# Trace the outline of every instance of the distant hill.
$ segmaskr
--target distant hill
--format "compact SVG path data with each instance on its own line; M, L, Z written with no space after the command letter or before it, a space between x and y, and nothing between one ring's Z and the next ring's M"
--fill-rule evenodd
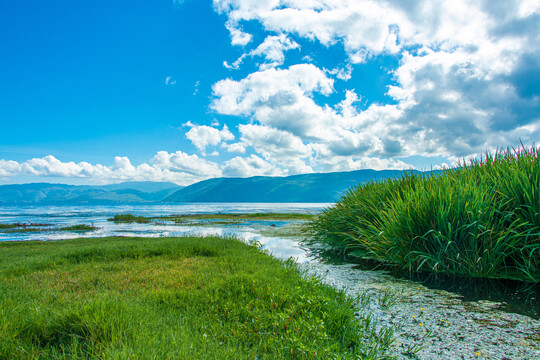
M115 203L131 203L154 202L161 201L183 187L172 183L160 182L124 182L124 183L100 186L78 186L61 184L37 183L14 185L4 185L0 186L0 204L61 204L84 203L90 204Z
M193 184L177 191L162 201L169 202L334 202L350 187L370 180L401 176L404 171L390 170L377 171L373 170L359 170L348 172L318 173L297 175L285 177L264 177L260 176L247 178L220 178L212 179Z

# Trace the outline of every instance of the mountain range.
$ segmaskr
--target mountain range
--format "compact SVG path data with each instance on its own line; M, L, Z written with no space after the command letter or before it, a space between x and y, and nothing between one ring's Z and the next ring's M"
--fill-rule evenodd
M124 183L99 186L95 186L85 185L81 186L61 184L39 183L35 183L15 185L4 185L0 186L0 204L97 204L157 202L162 200L182 188L174 183L160 182L122 182Z
M116 184L97 186L86 185L80 186L60 184L38 183L0 186L0 204L51 204L146 203L165 202L169 203L190 202L334 202L349 188L370 180L380 180L388 178L401 176L404 171L388 170L358 170L349 172L317 173L296 175L284 177L274 177L260 176L245 178L218 178L202 181L186 187L182 187L172 183L162 182L127 182Z

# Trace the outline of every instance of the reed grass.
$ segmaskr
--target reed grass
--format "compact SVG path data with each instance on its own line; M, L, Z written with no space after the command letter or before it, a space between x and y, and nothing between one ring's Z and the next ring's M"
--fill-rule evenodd
M312 239L307 241L318 248L318 252L329 252L350 258L375 260L381 263L413 271L429 271L474 276L500 278L513 278L537 282L540 278L540 148L533 148L506 149L468 162L462 162L458 167L430 173L409 172L400 177L379 182L372 181L351 189L333 206L325 210L308 224Z

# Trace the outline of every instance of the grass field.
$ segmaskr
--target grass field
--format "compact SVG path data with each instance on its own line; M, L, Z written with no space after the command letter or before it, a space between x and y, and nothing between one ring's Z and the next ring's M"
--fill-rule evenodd
M378 182L370 182L349 190L337 203L312 220L309 227L314 239L310 243L318 247L320 252L328 252L362 261L368 260L413 271L427 271L495 278L511 278L535 282L540 281L540 149L534 147L502 151L462 164L457 168L426 174L409 173L402 177Z
M283 262L265 254L255 245L247 245L233 238L205 237L181 238L108 238L67 240L55 242L0 242L0 359L306 359L330 359L385 358L384 352L392 340L392 329L375 330L375 322L367 315L357 320L353 301L341 293L313 278L305 277L292 261Z

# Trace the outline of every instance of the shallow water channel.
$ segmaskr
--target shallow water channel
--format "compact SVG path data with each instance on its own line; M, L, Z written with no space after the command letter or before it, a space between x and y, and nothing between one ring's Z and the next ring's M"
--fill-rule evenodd
M370 315L381 325L395 328L396 340L392 352L400 359L416 358L421 359L466 359L470 358L509 359L540 359L540 286L517 282L450 278L430 275L418 275L412 278L406 274L391 274L387 271L366 269L356 265L315 258L305 249L300 246L301 236L300 229L302 220L261 221L241 220L230 222L209 219L180 224L163 220L145 224L112 222L107 220L117 214L130 213L139 216L163 216L180 214L255 213L316 213L331 204L182 204L178 205L63 206L0 207L0 223L17 223L50 224L46 231L32 232L0 232L0 241L55 240L86 237L125 236L155 237L197 235L235 236L245 241L257 241L274 256L285 259L292 257L312 274L322 277L325 281L355 297L364 294L363 302L369 304L358 316ZM64 232L55 229L78 224L94 225L96 230L84 232Z

